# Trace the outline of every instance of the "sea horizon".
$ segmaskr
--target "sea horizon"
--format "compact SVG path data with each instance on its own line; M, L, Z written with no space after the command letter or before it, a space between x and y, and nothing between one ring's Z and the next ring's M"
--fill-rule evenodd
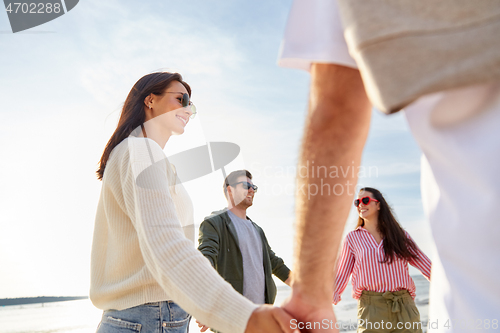
M90 297L87 295L85 296L44 296L26 297L4 298L0 298L0 306L20 305L31 304L39 304L55 302L62 302L76 300L87 299Z
M95 332L102 315L102 310L95 308L87 295L84 299L61 301L0 306L0 325L2 333L90 333ZM354 332L357 319L357 301L351 297L352 286L350 283L342 295L342 299L338 304L333 306L341 332ZM429 283L422 275L412 276L415 282L417 295L415 301L420 313L424 331L426 333L426 324L428 320ZM278 307L290 294L291 288L285 285L280 285L275 303ZM190 332L200 332L194 320L190 322Z

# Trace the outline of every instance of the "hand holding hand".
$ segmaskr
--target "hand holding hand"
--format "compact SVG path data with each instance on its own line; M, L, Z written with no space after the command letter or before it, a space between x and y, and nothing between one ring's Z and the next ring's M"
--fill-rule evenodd
M280 308L269 305L262 305L255 310L250 317L245 330L245 333L280 332L278 333L300 333L299 329L292 329L291 324L293 319L287 312Z
M316 333L324 333L329 332L338 333L339 331L336 327L336 319L331 302L325 302L323 303L308 299L296 291L292 291L292 295L288 298L285 301L282 305L283 309L285 310L296 319L292 321L291 327L300 329L301 332Z

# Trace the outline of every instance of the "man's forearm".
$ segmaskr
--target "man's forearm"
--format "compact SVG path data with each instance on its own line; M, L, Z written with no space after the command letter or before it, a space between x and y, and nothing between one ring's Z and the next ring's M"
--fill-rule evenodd
M341 238L354 193L362 151L368 134L371 112L371 106L365 93L361 78L357 70L341 66L316 64L312 66L310 102L305 132L301 150L298 173L296 249L293 282L294 291L300 293L303 298L313 300L317 303L331 303L333 291L335 262Z

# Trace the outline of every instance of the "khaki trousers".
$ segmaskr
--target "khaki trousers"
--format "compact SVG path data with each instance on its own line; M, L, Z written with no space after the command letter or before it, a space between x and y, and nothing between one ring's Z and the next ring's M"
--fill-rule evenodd
M383 292L363 291L358 303L358 333L387 333L392 332L403 333L422 333L422 324L420 321L420 315L411 296L406 290L391 292Z

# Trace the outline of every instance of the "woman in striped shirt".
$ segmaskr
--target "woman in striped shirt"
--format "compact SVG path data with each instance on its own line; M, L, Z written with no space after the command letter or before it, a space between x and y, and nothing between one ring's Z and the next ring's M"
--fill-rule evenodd
M388 204L380 192L373 188L366 187L361 189L354 203L357 208L359 216L357 227L346 236L338 263L336 278L336 286L333 299L334 304L338 303L352 274L353 298L358 299L358 333L379 332L422 332L419 313L414 303L415 293L415 284L408 271L408 264L418 268L426 278L430 280L431 263L428 257L420 250L407 232L403 230L395 218Z

